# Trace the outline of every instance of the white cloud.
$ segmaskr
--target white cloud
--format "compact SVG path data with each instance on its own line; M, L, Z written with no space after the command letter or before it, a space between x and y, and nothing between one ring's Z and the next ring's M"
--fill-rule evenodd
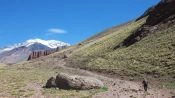
M67 33L67 31L62 29L56 28L50 28L52 29L48 29L48 32L51 34L60 34Z

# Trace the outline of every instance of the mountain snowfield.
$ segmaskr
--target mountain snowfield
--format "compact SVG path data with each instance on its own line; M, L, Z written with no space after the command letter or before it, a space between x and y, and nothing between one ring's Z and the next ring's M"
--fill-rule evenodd
M2 48L0 49L0 53L7 51L14 50L12 49L18 48L24 46L24 47L28 47L36 43L39 43L44 45L50 48L55 48L63 46L70 46L70 44L60 41L54 40L44 40L40 39L36 38L38 39L30 39L22 43L20 43L8 46L4 48Z

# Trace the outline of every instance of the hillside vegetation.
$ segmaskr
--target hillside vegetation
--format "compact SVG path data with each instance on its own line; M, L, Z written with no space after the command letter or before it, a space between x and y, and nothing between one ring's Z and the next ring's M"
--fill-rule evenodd
M78 49L76 49L70 57L71 62L66 65L70 66L79 67L84 69L93 70L101 72L119 75L121 76L140 77L148 75L155 77L159 77L163 78L163 76L168 77L174 77L175 71L175 24L170 27L162 30L157 31L153 34L151 34L144 38L140 41L128 47L122 47L115 50L113 48L129 36L135 30L145 22L145 18L141 20L136 22L132 22L119 28L115 31L111 32L107 35L100 38L95 38L90 40L92 41L86 44L81 44Z
M107 30L102 33L97 35L78 45L77 47L71 55L69 59L69 63L66 64L69 66L78 67L84 69L92 70L105 73L135 78L141 78L150 76L156 78L164 78L169 80L175 78L175 10L174 6L175 2L172 0L169 1L163 0L161 2L147 10L146 13L141 16L142 18L137 19L137 21L132 21L126 24L116 27Z

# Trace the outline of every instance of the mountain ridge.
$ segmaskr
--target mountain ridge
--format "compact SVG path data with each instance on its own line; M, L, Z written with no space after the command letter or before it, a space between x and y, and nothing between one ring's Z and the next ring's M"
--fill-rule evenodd
M142 16L135 20L138 21L140 19L144 18L142 17L147 17L146 22L142 25L141 26L141 27L137 29L129 36L122 42L113 49L119 48L123 46L127 46L126 47L131 45L141 40L145 37L158 31L160 31L164 29L168 28L175 24L175 1L173 0L163 0L156 5L148 9Z
M0 61L1 63L10 64L18 63L19 62L28 60L29 56L33 53L31 52L48 51L54 50L59 47L65 47L70 46L70 44L59 41L53 40L49 40L47 41L39 39L30 39L23 43L16 44L7 48L2 49L0 53ZM53 53L52 51L51 53Z
M36 38L38 39L30 39L22 43L20 43L8 46L4 48L2 48L0 49L0 53L5 52L3 51L8 51L12 50L16 48L22 47L23 46L28 47L33 44L38 43L40 43L51 48L56 48L60 46L70 46L70 44L60 41L54 40L44 40L40 39Z

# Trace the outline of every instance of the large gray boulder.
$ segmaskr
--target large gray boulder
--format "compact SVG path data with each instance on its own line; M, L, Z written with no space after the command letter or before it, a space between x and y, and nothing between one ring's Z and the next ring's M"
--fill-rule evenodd
M103 81L101 81L97 79L92 77L79 76L75 75L77 76L71 76L67 74L63 73L59 73L56 77L56 78L55 82L58 88L63 89L74 89L78 90L93 89L100 88L104 86L102 82Z

